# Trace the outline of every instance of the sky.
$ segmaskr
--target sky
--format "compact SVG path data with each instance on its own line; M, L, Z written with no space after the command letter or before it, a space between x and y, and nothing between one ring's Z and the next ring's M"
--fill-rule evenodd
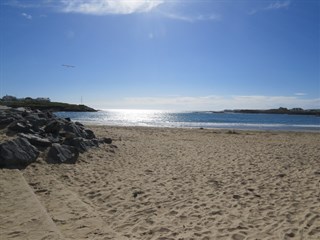
M262 109L285 107L320 108L320 1L315 0L175 0L21 0L0 0L0 95L12 95L20 98L27 97L48 97L53 101L83 104L100 109L152 109L187 110Z

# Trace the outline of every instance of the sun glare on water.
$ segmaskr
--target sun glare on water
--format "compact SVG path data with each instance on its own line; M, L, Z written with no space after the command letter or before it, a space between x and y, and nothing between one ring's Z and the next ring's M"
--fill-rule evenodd
M108 116L108 120L115 120L132 123L149 123L153 122L164 121L168 117L167 113L169 113L167 111L157 110L151 110L131 109L111 109L113 110L108 109L107 112L112 113ZM109 118L111 117L112 119Z

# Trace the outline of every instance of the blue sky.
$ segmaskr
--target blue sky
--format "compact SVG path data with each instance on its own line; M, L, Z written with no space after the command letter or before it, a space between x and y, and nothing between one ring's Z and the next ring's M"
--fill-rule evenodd
M320 2L311 0L253 1L151 0L132 1L92 0L2 0L0 4L0 51L1 64L0 69L1 93L21 97L50 97L52 101L61 101L80 104L81 96L84 104L98 108L133 108L156 109L197 110L213 110L243 108L260 108L287 107L320 108ZM66 67L62 64L68 64L76 67Z

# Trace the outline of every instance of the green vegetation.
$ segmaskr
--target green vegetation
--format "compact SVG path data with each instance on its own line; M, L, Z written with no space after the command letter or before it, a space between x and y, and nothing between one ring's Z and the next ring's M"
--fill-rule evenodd
M79 112L95 112L96 110L87 106L83 105L72 104L57 102L42 101L36 100L19 100L15 101L0 101L0 105L16 108L20 107L29 108L33 110L35 109L44 110L48 110L56 112L63 111L67 111L72 112L70 111Z

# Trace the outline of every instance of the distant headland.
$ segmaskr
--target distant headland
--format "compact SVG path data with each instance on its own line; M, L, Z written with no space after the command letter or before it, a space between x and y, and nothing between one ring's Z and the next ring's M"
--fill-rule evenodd
M76 105L78 104L71 104L59 102L53 102L48 98L41 98L43 97L35 98L28 97L24 98L17 98L13 96L12 96L7 95L2 98L0 98L0 105L15 108L23 107L32 109L33 110L37 109L42 110L47 110L55 112L64 112L62 111L69 112L95 112L98 111L94 109L82 104Z
M252 109L244 109L230 110L216 111L212 111L212 113L238 113L257 114L281 114L300 115L313 115L320 116L320 109L307 109L307 110L300 108L295 108L289 109L282 107L281 107L277 109L268 109L264 110Z

